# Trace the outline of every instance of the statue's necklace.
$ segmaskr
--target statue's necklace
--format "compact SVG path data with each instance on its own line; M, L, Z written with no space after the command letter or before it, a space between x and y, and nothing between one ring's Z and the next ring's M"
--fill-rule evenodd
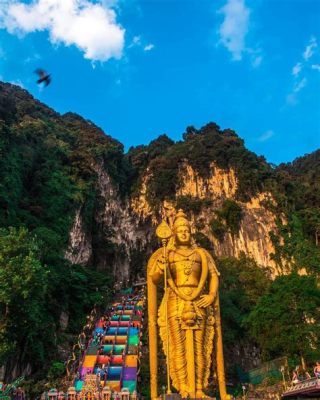
M184 258L183 263L184 261L184 265L183 269L184 273L186 276L190 276L192 272L193 268L193 265L195 261L195 252L194 250L188 255L184 255L177 251L175 252Z
M187 276L191 275L193 267L194 262L193 258L192 260L187 259L186 261L185 259L184 266L184 274Z

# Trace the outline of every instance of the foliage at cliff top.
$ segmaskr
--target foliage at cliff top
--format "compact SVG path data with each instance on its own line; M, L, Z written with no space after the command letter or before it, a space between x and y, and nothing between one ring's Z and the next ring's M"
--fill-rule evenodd
M183 141L174 143L165 134L151 142L149 146L140 146L130 149L127 156L137 176L143 174L148 166L150 177L147 194L150 204L154 205L165 199L174 199L179 185L178 176L179 170L184 162L188 163L201 177L208 178L213 171L209 166L213 163L222 169L234 168L239 182L237 193L238 200L246 200L268 186L268 180L273 179L273 170L263 157L259 157L245 148L244 143L232 129L221 130L217 124L210 123L198 130L193 127L188 127L183 135Z
M303 230L305 235L313 241L319 242L316 236L320 236L320 149L313 153L297 159L291 163L285 164L281 164L277 169L277 175L281 190L285 195L279 202L286 208L297 213L303 222Z
M123 181L123 168L121 168L123 147L119 142L106 135L93 124L74 114L69 113L62 116L35 100L25 91L12 85L0 83L0 225L5 226L15 226L23 224L32 229L41 226L49 226L66 242L67 237L75 209L83 204L88 194L92 192L94 184L97 178L96 170L100 166L108 171L118 187Z
M319 276L320 272L320 150L311 154L297 159L291 163L285 164L281 164L276 170L278 190L275 194L278 206L278 213L281 212L288 218L285 224L279 218L278 223L279 234L271 234L276 250L274 257L276 261L281 265L281 260L286 260L291 262L297 270L303 268L308 272Z

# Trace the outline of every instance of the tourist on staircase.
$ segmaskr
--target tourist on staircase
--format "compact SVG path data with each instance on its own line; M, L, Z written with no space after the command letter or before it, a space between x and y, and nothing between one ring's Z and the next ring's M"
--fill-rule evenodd
M314 374L317 379L320 379L320 362L318 361L317 361L315 366L314 369Z

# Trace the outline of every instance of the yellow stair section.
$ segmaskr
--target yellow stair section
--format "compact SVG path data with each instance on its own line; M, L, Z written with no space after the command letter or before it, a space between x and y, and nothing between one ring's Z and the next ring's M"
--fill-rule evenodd
M83 367L92 368L94 368L95 364L97 360L97 355L86 355L83 362Z

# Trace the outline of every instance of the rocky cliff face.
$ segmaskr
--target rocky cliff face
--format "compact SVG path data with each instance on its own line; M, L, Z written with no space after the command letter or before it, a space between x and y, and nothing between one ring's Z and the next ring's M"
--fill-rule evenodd
M70 231L69 240L69 244L67 249L65 253L65 258L73 264L87 265L89 263L92 256L92 240L91 235L86 232L84 226L81 214L81 207L76 212L73 224Z
M261 267L270 268L273 276L277 275L279 271L272 257L275 250L270 237L270 232L277 233L276 216L265 206L266 202L274 202L271 194L263 191L246 202L241 202L242 216L239 232L236 236L227 232L221 242L212 234L209 223L214 215L214 211L220 208L225 199L235 199L237 188L237 178L234 169L223 170L212 163L210 167L210 176L207 180L199 176L190 165L184 163L180 170L180 179L182 183L175 196L189 196L194 199L207 200L210 205L203 208L198 215L191 214L194 230L204 234L212 243L215 255L221 257L239 257L242 252L256 261ZM149 221L153 226L160 222L161 216L165 217L165 206L159 216L153 210L147 199L146 190L150 176L147 171L143 178L138 194L131 201L132 212L139 219L143 221Z
M78 209L75 215L73 224L70 232L68 249L65 254L66 258L73 263L77 263L85 266L94 264L101 270L112 270L115 281L124 282L130 278L131 270L135 266L131 265L136 261L134 258L135 254L146 253L148 250L151 238L151 225L149 220L144 218L132 209L130 199L121 197L119 189L111 179L101 163L94 165L94 169L97 175L96 190L97 196L97 205L93 214L94 223L93 228L95 232L86 230L81 209ZM144 265L140 267L143 272Z
M148 182L150 178L148 171L144 175L138 192L132 197L122 199L117 188L112 182L102 165L97 165L95 169L98 177L97 186L97 191L99 195L99 206L94 217L97 231L105 243L111 242L117 249L116 255L108 256L106 249L94 249L92 232L85 232L80 209L76 213L70 235L69 246L65 256L72 262L87 266L94 259L99 268L104 269L111 265L116 279L122 281L129 278L133 252L145 252L150 253L152 236L156 226L167 213L165 201L159 212L154 211L147 199L146 193ZM206 236L212 244L215 255L219 257L239 257L243 253L252 258L262 267L271 269L272 276L276 276L279 272L272 256L275 251L269 232L277 233L276 216L264 205L268 202L275 202L271 194L263 191L246 202L240 202L242 217L239 231L236 235L226 232L222 241L218 240L211 231L209 224L216 210L220 208L226 199L235 199L237 188L237 178L234 169L223 170L212 163L209 179L205 179L199 176L190 165L184 163L179 172L182 183L175 196L189 196L194 199L207 200L210 205L203 208L199 214L191 214L194 230ZM136 270L144 272L144 265L136 266ZM175 206L174 202L170 205Z

